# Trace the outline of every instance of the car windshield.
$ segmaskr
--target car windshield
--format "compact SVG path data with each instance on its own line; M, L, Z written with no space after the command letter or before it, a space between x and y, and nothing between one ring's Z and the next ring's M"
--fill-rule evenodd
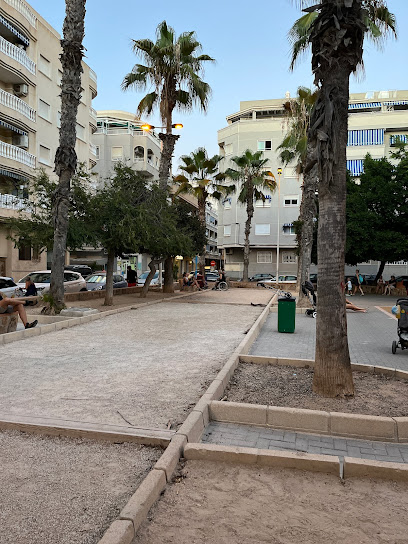
M139 279L146 280L147 276L148 276L149 272L146 272L142 273L139 277ZM158 277L158 272L156 272L154 276L154 279L157 279Z
M106 281L106 276L104 275L99 275L95 274L90 276L86 279L87 284L88 283L105 283Z
M32 273L26 276L19 281L19 283L24 283L29 279L35 283L50 283L51 279L51 273L47 272L42 272L44 273L39 272L41 273Z

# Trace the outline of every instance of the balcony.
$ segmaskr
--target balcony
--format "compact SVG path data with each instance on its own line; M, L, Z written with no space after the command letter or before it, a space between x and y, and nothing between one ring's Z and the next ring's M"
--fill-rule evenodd
M97 146L92 143L89 144L90 149L90 153L96 157L98 156L97 150Z
M94 134L117 135L121 135L128 134L132 136L145 136L149 137L159 145L160 145L160 140L158 136L153 132L135 128L135 129L129 127L119 128L111 128L103 127L99 126Z
M6 55L19 63L23 66L31 73L35 75L36 73L36 64L32 61L24 50L14 45L6 40L0 36L0 51Z
M90 79L94 81L97 85L97 75L95 71L90 68L89 69L89 75Z
M33 12L29 9L28 5L22 0L5 0L5 2L11 6L22 15L23 15L30 24L35 28L37 27L37 19Z
M27 200L18 197L10 194L0 194L0 208L6 209L17 210L29 210L29 204Z
M90 116L96 121L97 121L97 113L95 109L91 107L90 108ZM96 122L95 124L96 127Z
M0 141L0 156L9 159L14 160L31 168L35 168L36 164L36 160L35 156L20 148L16 146Z
M27 103L22 100L14 95L0 89L0 104L1 104L13 110L18 112L23 115L31 121L34 122L36 121L36 113L34 109L30 107Z

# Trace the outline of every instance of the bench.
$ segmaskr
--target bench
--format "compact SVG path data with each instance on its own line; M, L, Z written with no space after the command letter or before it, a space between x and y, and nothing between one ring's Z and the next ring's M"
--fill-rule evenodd
M0 314L0 334L3 334L16 331L18 322L18 315L12 314Z

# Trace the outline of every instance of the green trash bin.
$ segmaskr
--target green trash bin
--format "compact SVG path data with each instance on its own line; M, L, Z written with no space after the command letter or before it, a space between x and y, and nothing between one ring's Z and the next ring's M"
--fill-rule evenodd
M278 299L278 332L285 333L294 333L295 329L296 303L296 299L292 297L282 297Z

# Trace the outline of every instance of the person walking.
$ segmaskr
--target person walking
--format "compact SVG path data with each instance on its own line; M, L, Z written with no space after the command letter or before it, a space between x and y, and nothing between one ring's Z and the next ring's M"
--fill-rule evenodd
M355 272L354 291L354 296L357 292L359 289L361 296L364 296L364 293L362 288L362 284L364 280L358 269L357 268Z

